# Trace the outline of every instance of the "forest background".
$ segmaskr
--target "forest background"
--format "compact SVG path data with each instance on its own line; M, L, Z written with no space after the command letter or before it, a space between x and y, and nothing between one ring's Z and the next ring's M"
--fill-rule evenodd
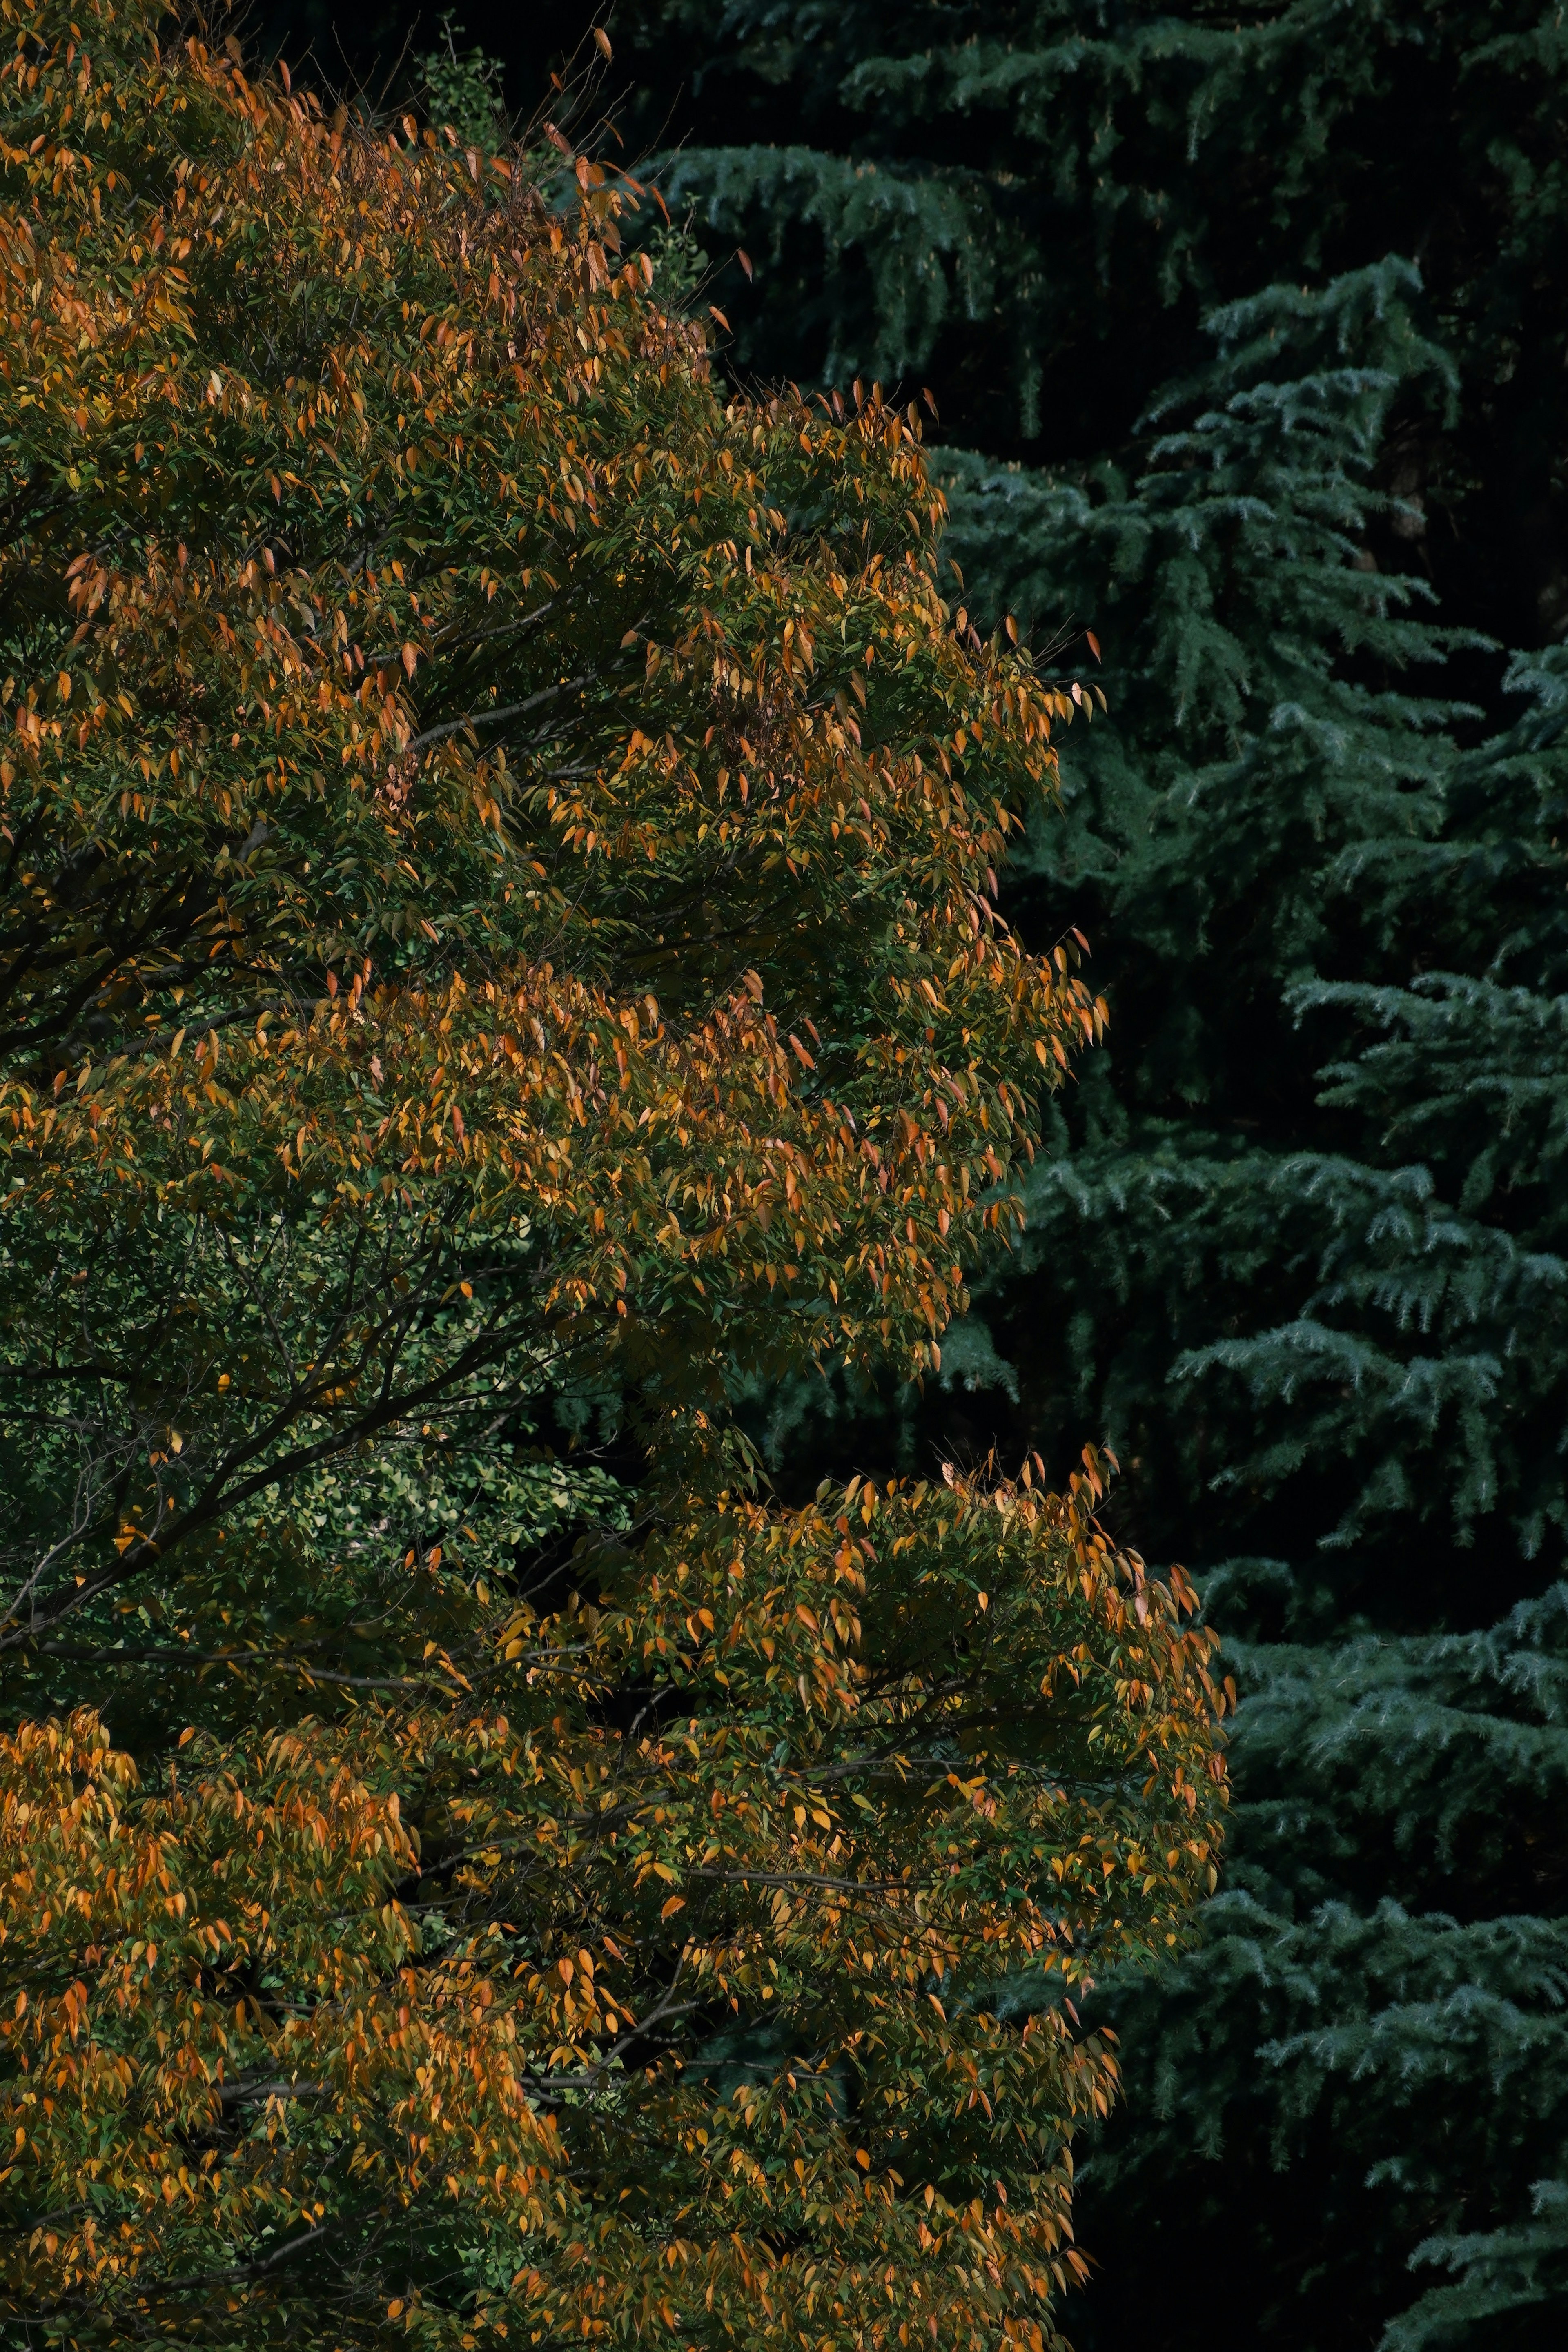
M1524 0L1149 6L1075 0L931 8L641 0L609 17L615 60L583 69L589 16L470 6L449 39L401 6L347 21L316 0L265 18L267 39L335 84L559 120L656 178L674 226L645 215L666 285L720 314L738 377L930 391L952 558L983 626L1015 614L1043 662L1081 668L1092 628L1110 712L1063 756L1068 816L1013 866L1004 907L1029 947L1085 930L1112 1028L1060 1101L1018 1255L947 1345L940 1390L758 1389L755 1429L786 1496L839 1473L1039 1448L1058 1477L1090 1428L1119 1454L1118 1535L1194 1572L1241 1687L1228 1863L1198 1948L1158 1981L1102 1985L1095 2011L1121 2035L1129 2096L1080 2175L1077 2226L1099 2272L1068 2320L1081 2352L1195 2347L1222 2331L1289 2348L1554 2343L1568 2296L1568 1834L1564 1831L1568 1487L1568 1021L1565 371L1568 361L1568 39L1558 6Z

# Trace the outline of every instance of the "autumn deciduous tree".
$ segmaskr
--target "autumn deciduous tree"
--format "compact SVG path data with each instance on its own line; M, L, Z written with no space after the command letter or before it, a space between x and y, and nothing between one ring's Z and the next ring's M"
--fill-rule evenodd
M1111 2047L1074 2029L1073 1988L1110 1959L1169 1948L1213 1874L1224 1791L1210 1647L1180 1576L1160 1584L1099 1532L1095 1456L1064 1497L985 1477L824 1490L802 1511L770 1507L727 1410L744 1378L831 1360L932 1369L975 1254L1006 1232L1040 1095L1101 1021L1071 942L1031 960L995 919L996 866L1054 771L1051 728L1071 707L938 594L936 497L911 415L719 398L699 334L619 247L635 184L557 148L494 157L418 130L335 121L133 1L6 5L0 261L5 712L0 1007L0 1391L6 1712L0 1744L1 2314L27 2344L456 2342L1044 2346L1069 2271L1072 2132L1114 2094Z

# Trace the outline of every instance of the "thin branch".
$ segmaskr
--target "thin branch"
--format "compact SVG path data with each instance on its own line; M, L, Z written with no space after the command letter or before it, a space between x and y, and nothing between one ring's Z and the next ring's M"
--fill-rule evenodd
M470 727L496 723L517 717L591 683L597 673L591 672L537 692L521 702L487 710L468 713L423 731L404 747L402 757L410 758L434 743Z

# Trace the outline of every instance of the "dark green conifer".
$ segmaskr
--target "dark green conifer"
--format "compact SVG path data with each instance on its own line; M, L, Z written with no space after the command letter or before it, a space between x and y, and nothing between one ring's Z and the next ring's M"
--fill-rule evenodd
M956 549L1020 610L1098 615L1116 722L1075 742L1072 848L1041 855L1021 920L1040 927L1091 902L1110 951L1117 1025L1033 1181L1023 1262L982 1309L1026 1423L1054 1432L1093 1409L1126 1458L1126 1507L1142 1540L1196 1554L1243 1688L1232 1861L1203 1952L1158 1986L1111 1996L1125 2038L1131 2114L1086 2184L1084 2227L1108 2258L1082 2336L1110 2345L1153 2309L1191 2315L1161 2340L1198 2343L1204 2269L1223 2266L1267 2340L1328 2347L1352 2309L1392 2347L1531 2340L1564 2284L1568 2093L1561 1790L1568 1762L1568 1590L1552 1583L1568 1519L1565 1362L1568 932L1558 836L1568 791L1568 659L1557 649L1510 665L1512 725L1414 692L1456 647L1423 613L1422 586L1368 560L1401 511L1368 486L1392 408L1444 374L1407 322L1415 273L1388 264L1309 296L1278 290L1215 316L1213 370L1159 407L1137 464L1064 483L952 461ZM1156 2299L1113 2252L1130 2198L1189 2291ZM1047 1372L1048 1334L1069 1339L1066 1381ZM1411 2260L1448 2264L1457 2280L1434 2288Z
M944 0L914 9L871 0L635 0L614 18L618 63L638 85L621 112L627 142L671 144L661 182L671 203L698 202L715 257L745 247L755 279L731 267L721 294L743 369L847 383L856 375L933 386L953 441L1038 463L1089 460L1121 445L1161 387L1202 361L1204 315L1272 282L1315 285L1396 251L1420 264L1429 316L1457 365L1466 395L1452 417L1399 416L1383 458L1386 483L1441 519L1419 548L1455 610L1510 643L1527 643L1568 621L1568 553L1560 386L1568 342L1568 151L1562 128L1568 37L1553 0Z

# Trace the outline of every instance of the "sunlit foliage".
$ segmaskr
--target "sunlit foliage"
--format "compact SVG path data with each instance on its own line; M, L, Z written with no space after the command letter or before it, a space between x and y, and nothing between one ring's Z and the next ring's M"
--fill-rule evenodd
M1109 2040L1078 2030L1071 1995L1097 1968L1171 1949L1215 1872L1225 1693L1181 1575L1158 1582L1097 1527L1104 1469L1091 1452L1064 1498L987 1475L824 1489L805 1510L772 1508L728 1412L738 1381L817 1363L934 1371L975 1254L1008 1238L1043 1094L1103 1023L1071 940L1031 958L995 915L998 866L1055 777L1052 729L1074 705L938 593L936 494L911 412L720 400L700 333L620 247L637 186L557 146L496 155L413 122L357 128L131 8L13 5L0 110L6 662L0 1010L0 1350L7 1710L0 1787L5 2318L37 2344L455 2342L1043 2346L1071 2271L1071 2135L1115 2090Z

